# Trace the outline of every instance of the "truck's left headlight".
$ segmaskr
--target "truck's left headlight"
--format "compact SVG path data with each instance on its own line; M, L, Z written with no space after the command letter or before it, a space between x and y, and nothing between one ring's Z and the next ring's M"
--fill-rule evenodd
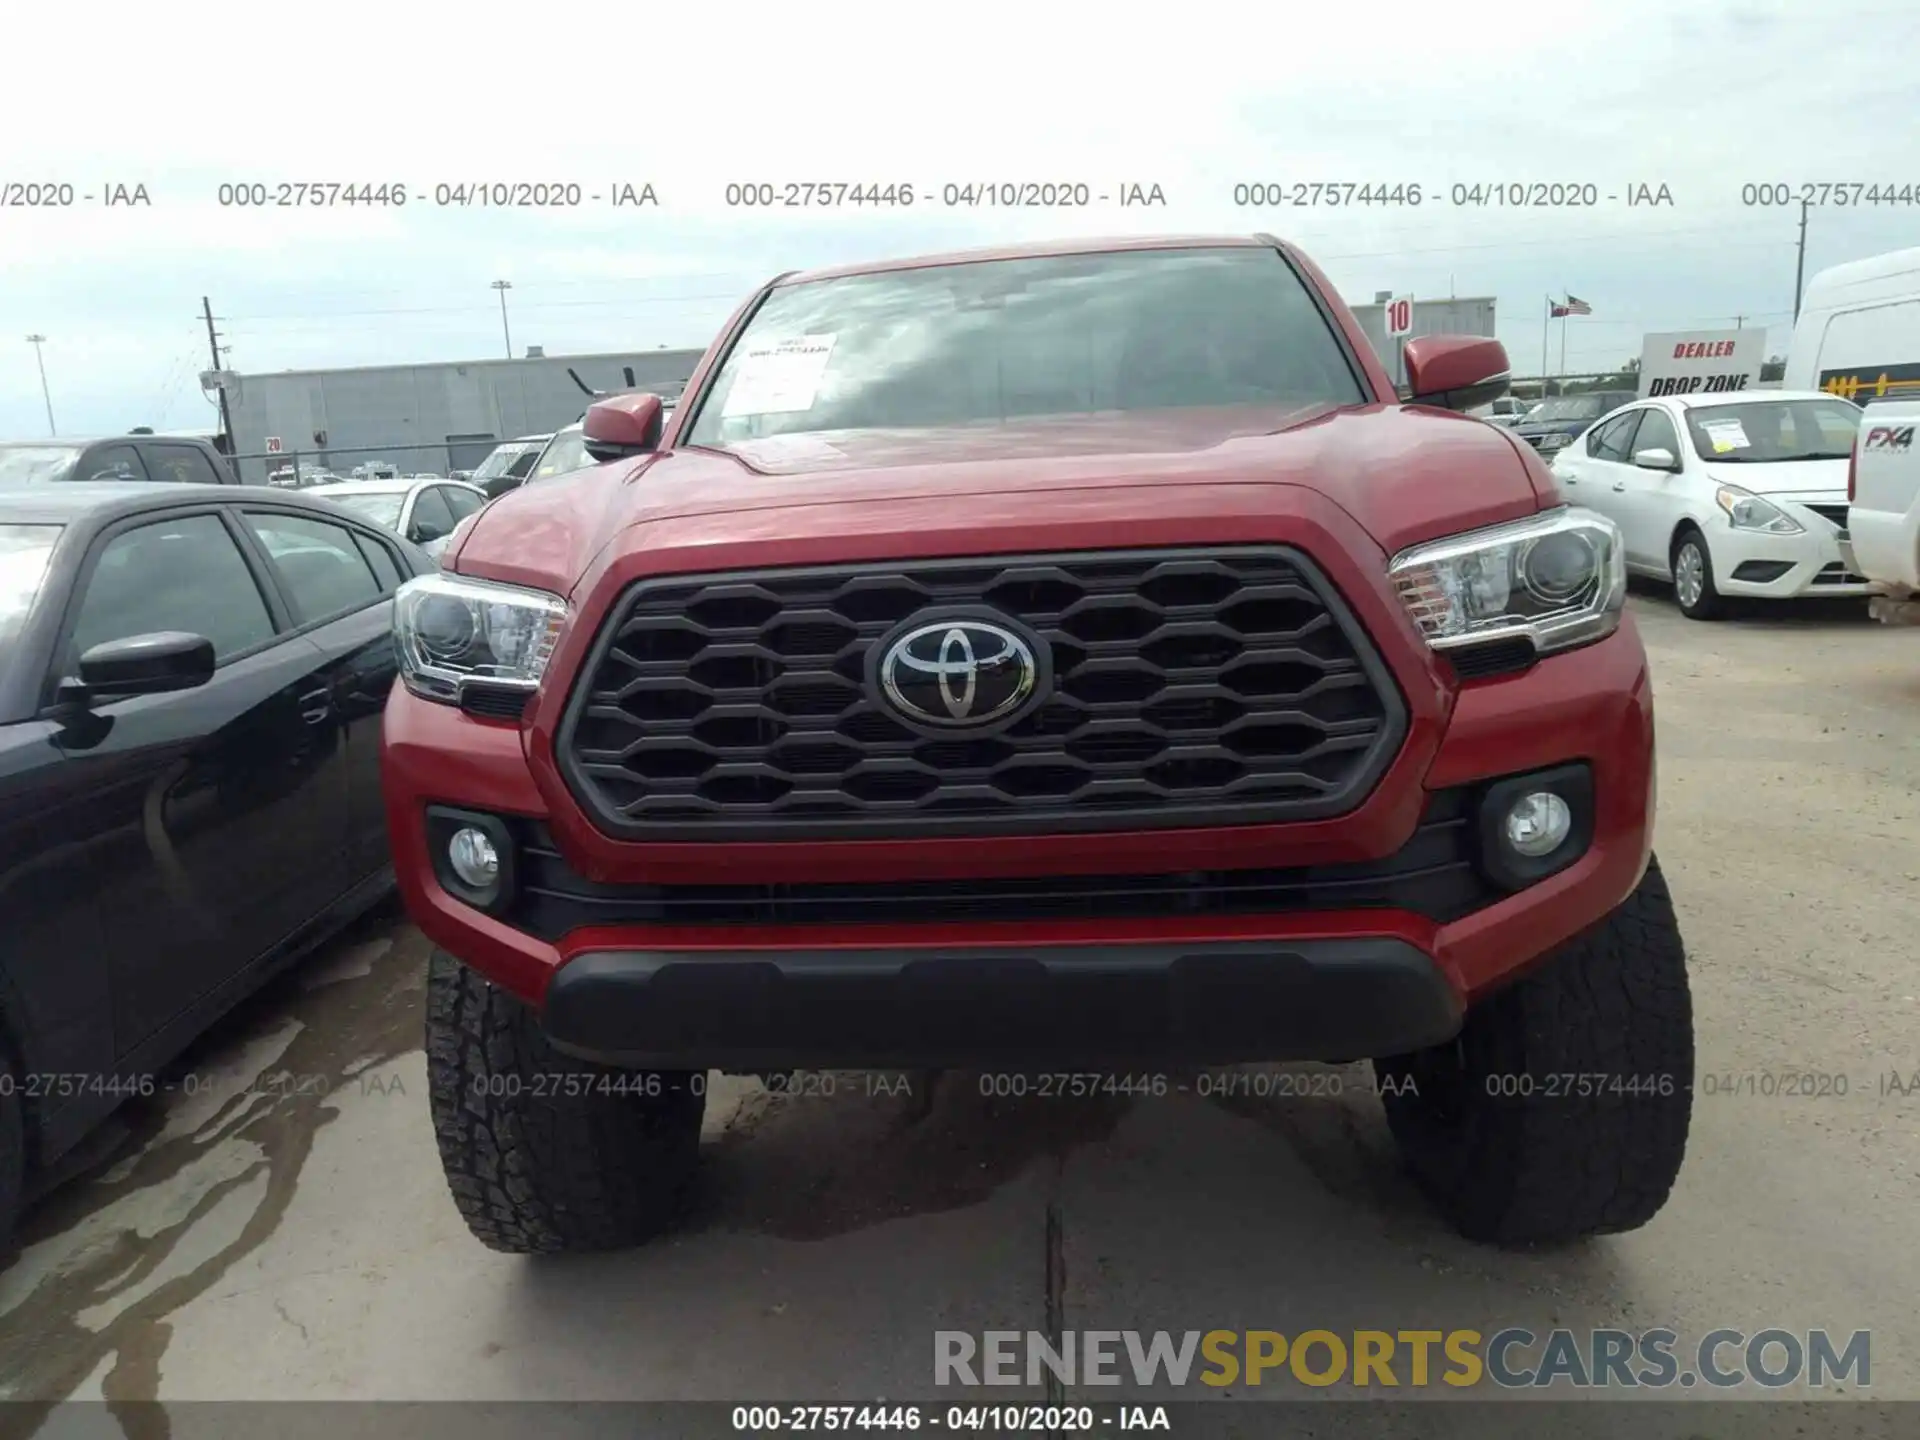
M401 676L408 689L423 698L457 704L463 684L470 681L531 692L537 687L561 633L568 613L565 600L550 593L443 573L418 577L405 583L396 594L394 625Z
M1412 547L1392 559L1388 573L1403 603L1430 646L1440 651L1500 639L1525 637L1542 654L1599 640L1617 628L1627 590L1620 531L1611 520L1590 510L1566 505L1530 518Z

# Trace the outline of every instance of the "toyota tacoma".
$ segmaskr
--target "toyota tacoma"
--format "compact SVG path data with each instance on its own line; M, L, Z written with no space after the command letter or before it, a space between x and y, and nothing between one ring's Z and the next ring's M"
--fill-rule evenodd
M402 678L385 713L383 774L396 867L411 914L433 943L426 1024L432 1118L453 1199L478 1240L511 1253L624 1247L670 1226L697 1154L707 1075L874 1069L1161 1073L1256 1062L1368 1060L1410 1175L1463 1234L1498 1244L1550 1243L1642 1226L1663 1206L1684 1156L1694 1048L1684 946L1651 842L1656 792L1652 692L1613 523L1566 502L1528 444L1467 414L1506 391L1508 357L1493 339L1426 336L1405 345L1406 400L1319 268L1286 242L1246 236L1063 243L780 275L745 301L700 362L673 417L649 394L604 399L584 421L593 467L505 497L462 524L438 573L406 584L396 606Z

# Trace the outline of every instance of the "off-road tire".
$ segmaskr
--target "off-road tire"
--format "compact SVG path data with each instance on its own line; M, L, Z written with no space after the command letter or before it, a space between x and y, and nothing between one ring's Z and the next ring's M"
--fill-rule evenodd
M1728 610L1728 604L1717 588L1710 548L1704 535L1690 523L1683 526L1675 536L1670 557L1670 569L1675 578L1675 603L1684 617L1699 621L1711 621L1723 618ZM1697 549L1702 565L1701 587L1698 599L1690 606L1682 599L1679 583L1679 567L1682 548L1690 544Z
M1666 1203L1685 1154L1694 1079L1694 1037L1683 941L1658 861L1652 859L1642 881L1618 909L1518 982L1471 1008L1459 1039L1431 1050L1374 1062L1388 1122L1412 1176L1446 1218L1469 1239L1511 1246L1560 1244L1592 1235L1628 1231L1646 1224Z
M456 1206L475 1237L492 1250L520 1254L623 1249L643 1243L671 1225L696 1161L704 1103L703 1075L660 1073L660 1094L638 1094L632 1072L606 1069L568 1057L550 1045L530 1008L438 949L429 961L425 1031L430 1109L443 1168Z

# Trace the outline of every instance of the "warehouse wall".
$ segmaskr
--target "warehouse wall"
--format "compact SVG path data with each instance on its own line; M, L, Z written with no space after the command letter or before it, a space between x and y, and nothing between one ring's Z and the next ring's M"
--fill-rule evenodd
M240 376L227 391L237 453L245 482L262 483L274 462L259 458L271 436L280 438L284 455L345 473L364 461L389 460L403 473L439 473L472 467L500 440L556 430L578 419L590 401L568 374L569 367L596 390L628 389L625 370L632 368L634 387L676 396L703 352L696 350L655 350L641 352ZM316 431L327 435L324 448L315 442Z

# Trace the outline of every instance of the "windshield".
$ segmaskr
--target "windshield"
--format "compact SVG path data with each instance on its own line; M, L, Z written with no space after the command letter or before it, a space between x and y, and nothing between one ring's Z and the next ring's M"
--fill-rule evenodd
M0 485L27 484L65 479L82 451L78 446L34 445L30 446L0 446Z
M1528 411L1524 418L1526 423L1547 423L1594 420L1634 398L1607 393L1561 397L1542 402Z
M376 492L324 496L382 527L396 531L405 497L404 493Z
M585 448L584 431L578 427L559 433L545 450L529 478L529 483L574 472L594 463Z
M473 478L477 481L493 478L506 474L513 462L523 456L530 447L519 443L502 444L488 455L473 473Z
M1799 400L1743 403L1690 409L1687 413L1688 430L1697 456L1716 463L1770 463L1850 459L1862 412L1860 407L1842 400Z
M61 526L46 524L0 525L0 674L4 674L10 663L16 636L42 584Z
M683 443L721 445L778 434L1004 423L1024 417L1255 404L1285 413L1311 404L1358 404L1364 394L1325 318L1289 265L1271 249L1237 248L1125 252L961 263L808 282L773 291L733 346Z

